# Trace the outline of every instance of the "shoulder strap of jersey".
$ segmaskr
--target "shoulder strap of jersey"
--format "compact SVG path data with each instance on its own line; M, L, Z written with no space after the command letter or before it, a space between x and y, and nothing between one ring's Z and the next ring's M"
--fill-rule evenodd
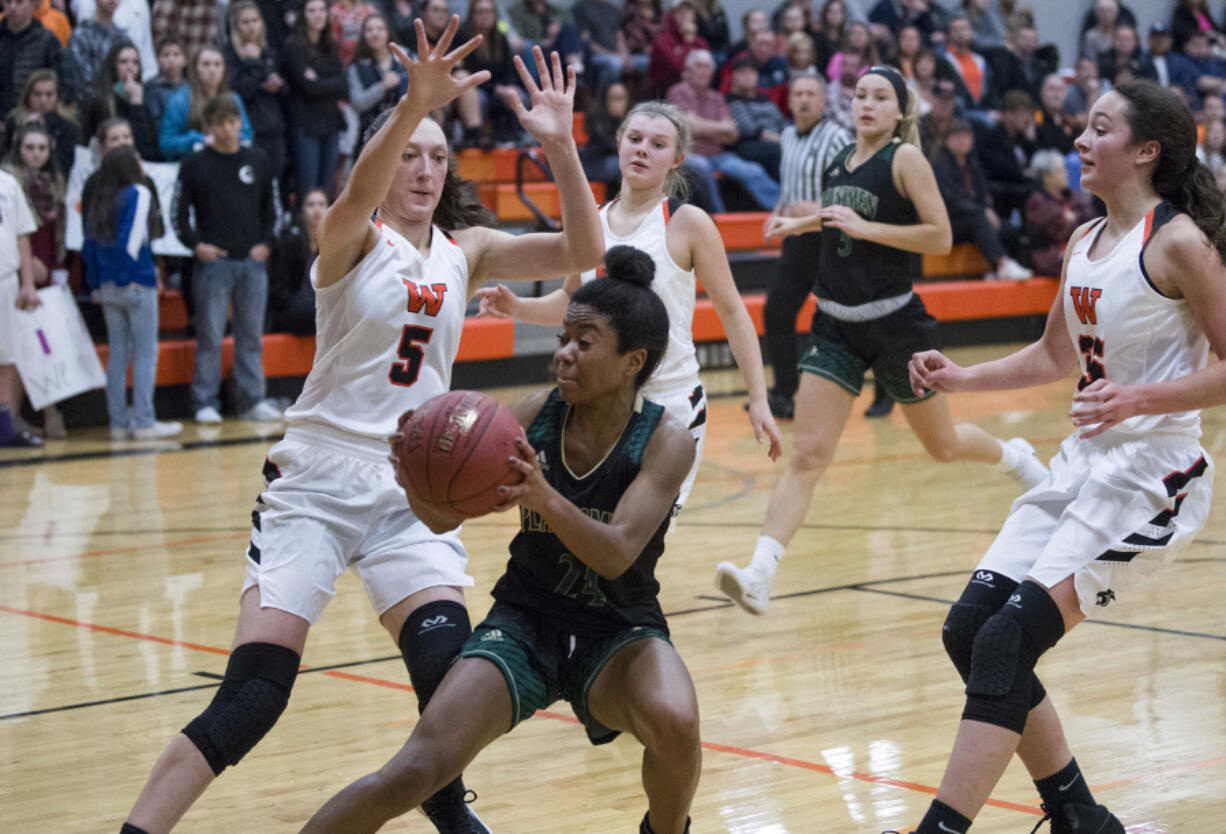
M631 419L631 424L627 429L623 451L634 466L640 466L647 446L664 413L663 406L637 395L635 406L635 413Z
M549 440L556 434L561 415L566 407L566 403L560 399L559 390L555 387L547 396L546 400L529 425L526 434L529 443L539 450L541 444Z
M1154 234L1162 227L1180 214L1185 213L1168 201L1163 200L1146 215L1142 242L1138 256L1138 262L1143 278L1156 293L1165 297L1169 297L1158 288L1149 274L1144 261L1145 251Z
M664 217L666 225L679 208L684 205L684 201L677 197L670 197L666 200L665 207L665 215Z
M1180 214L1184 212L1168 201L1164 200L1148 212L1146 217L1142 245L1142 252L1153 236L1160 228Z

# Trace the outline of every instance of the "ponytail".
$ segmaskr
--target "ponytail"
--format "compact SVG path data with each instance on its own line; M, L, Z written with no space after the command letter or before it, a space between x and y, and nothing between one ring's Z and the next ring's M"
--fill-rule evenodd
M1133 146L1154 140L1159 143L1161 150L1151 176L1153 187L1162 198L1188 214L1226 264L1226 207L1211 170L1196 158L1196 124L1186 105L1175 93L1151 81L1141 80L1118 85L1114 90L1127 102L1127 116Z
M907 89L905 103L902 107L902 116L894 131L894 137L904 143L913 145L922 151L918 122L918 109L915 91Z

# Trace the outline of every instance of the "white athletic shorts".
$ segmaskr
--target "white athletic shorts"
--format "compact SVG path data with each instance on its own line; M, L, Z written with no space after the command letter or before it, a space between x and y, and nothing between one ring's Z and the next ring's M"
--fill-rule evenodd
M696 385L683 391L649 394L643 394L646 398L662 406L686 426L695 440L696 452L692 466L681 487L673 512L675 517L685 503L692 489L700 465L704 443L708 412L706 395L701 385Z
M19 344L17 336L17 327L16 316L20 314L15 305L20 285L18 275L14 273L8 276L0 277L0 365L15 364L18 358Z
M436 535L416 518L394 476L385 448L336 429L312 424L309 428L291 427L283 440L271 448L264 470L266 485L253 510L253 529L247 553L247 574L242 590L259 585L262 606L287 611L315 624L335 593L334 583L349 566L358 575L378 616L413 593L434 586L470 587L475 582L466 573L467 556L456 531Z
M1020 583L1027 575L1049 589L1072 574L1083 614L1090 616L1119 598L1143 576L1175 558L1204 528L1210 508L1214 470L1212 461L1196 441L1180 437L1154 437L1118 442L1097 438L1086 440L1075 434L1066 439L1050 464L1050 477L1016 499L1002 528L978 568L998 572Z

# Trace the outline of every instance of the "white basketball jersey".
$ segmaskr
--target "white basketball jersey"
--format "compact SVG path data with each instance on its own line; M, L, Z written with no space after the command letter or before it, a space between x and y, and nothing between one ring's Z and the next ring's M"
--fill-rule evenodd
M1180 378L1206 366L1209 344L1185 300L1167 297L1157 290L1145 272L1142 257L1145 245L1160 227L1180 213L1165 201L1153 209L1107 253L1092 261L1088 253L1105 224L1104 218L1074 243L1067 269L1063 301L1066 324L1083 373L1078 390L1100 378L1126 385L1154 383ZM1200 437L1200 413L1195 410L1168 414L1134 416L1103 433L1125 439L1144 434L1179 435L1195 439Z
M655 275L651 287L664 303L669 318L669 345L652 375L642 388L641 393L648 398L681 391L689 392L699 385L699 367L692 339L692 324L696 294L696 278L693 270L684 271L672 260L667 247L667 226L670 215L669 200L662 201L658 209L649 213L629 236L619 237L609 227L608 213L617 200L612 200L599 209L607 249L617 245L629 245L646 252L655 263ZM597 277L597 270L590 270L582 274L581 279L585 283Z
M452 366L457 352L467 304L468 267L462 249L439 228L433 227L429 257L425 257L400 234L381 224L378 244L339 282L316 291L316 359L300 396L284 417L292 426L319 423L382 442L395 431L398 417L405 411L449 390ZM312 285L316 280L317 262L311 268Z

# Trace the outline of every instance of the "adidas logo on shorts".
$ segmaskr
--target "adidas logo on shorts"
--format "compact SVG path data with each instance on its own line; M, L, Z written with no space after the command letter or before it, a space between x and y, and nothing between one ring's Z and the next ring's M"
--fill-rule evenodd
M499 641L505 639L500 629L493 629L480 636L480 642Z

